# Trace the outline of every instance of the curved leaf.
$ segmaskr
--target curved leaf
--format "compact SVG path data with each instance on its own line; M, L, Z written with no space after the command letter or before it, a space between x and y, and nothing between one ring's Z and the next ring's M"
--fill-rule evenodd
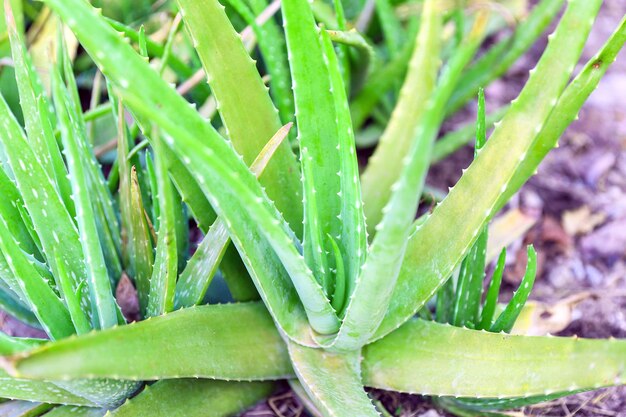
M565 86L581 51L601 2L597 0L572 0L540 61L532 72L528 82L475 160L465 172L457 184L423 224L411 237L389 310L374 338L382 337L410 318L429 299L451 274L477 238L486 221L493 216L500 197L506 191L518 168L527 156L534 143L535 138L548 118ZM495 165L499 167L498 175L489 175ZM552 80L548 85L544 81L546 77Z

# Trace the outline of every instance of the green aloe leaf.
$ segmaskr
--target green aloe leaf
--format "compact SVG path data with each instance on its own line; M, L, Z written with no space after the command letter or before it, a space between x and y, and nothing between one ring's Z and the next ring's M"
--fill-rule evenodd
M46 258L54 276L58 278L58 268L57 259L62 260L71 280L73 292L79 289L81 277L85 274L82 250L77 229L72 218L52 181L37 158L35 153L27 142L25 135L3 98L0 103L0 123L4 125L5 134L0 137L2 143L15 177L17 187L24 200L26 208L36 230ZM91 314L91 309L86 287L81 294L81 306L85 314ZM60 288L60 283L56 282L57 288Z
M76 217L86 270L87 287L89 291L92 309L91 315L94 328L107 328L118 324L116 306L112 291L105 259L98 235L98 231L91 199L91 193L88 180L88 173L81 156L86 150L86 137L82 135L81 126L69 105L71 101L58 72L54 69L51 73L54 97L65 153L70 171L72 193L75 203Z
M289 353L295 372L304 388L319 410L325 416L341 416L347 409L354 415L366 417L380 416L365 391L361 382L360 361L360 352L356 351L339 354L330 353L323 350L300 346L291 342L289 342Z
M129 189L130 193L129 202L129 225L128 229L130 265L138 292L142 315L147 316L148 299L150 290L150 279L152 275L154 263L153 230L149 220L142 196L142 191L137 173L136 167L132 166L128 178L130 185Z
M9 376L5 371L0 369L0 397L4 398L25 400L28 401L37 401L49 403L56 403L69 404L94 407L96 404L87 399L63 389L50 382L16 378Z
M45 339L21 338L9 336L3 332L0 331L0 355L8 355L27 350L37 346L45 342Z
M15 278L13 285L17 285L16 289L22 295L48 335L55 340L74 334L75 330L68 311L62 301L36 269L14 240L9 231L8 225L4 219L0 217L0 249L7 264Z
M133 381L113 379L95 379L90 378L86 379L79 379L68 381L54 381L53 383L59 387L73 394L78 395L93 403L96 407L105 407L110 408L119 406L122 402L134 393L140 387L141 383Z
M304 0L295 0L282 4L283 18L295 101L296 117L304 193L304 224L303 243L305 260L327 293L331 292L330 270L332 266L328 255L331 247L327 235L336 237L341 235L341 199L342 171L340 154L349 149L335 151L340 144L333 90L319 37L319 31L309 4Z
M537 269L537 257L535 251L531 244L527 250L527 254L528 262L525 274L521 281L519 289L516 291L502 313L498 317L488 330L491 332L510 332L514 325L525 304L532 289L536 275Z
M246 3L242 0L230 0L228 1L254 30L262 57L270 78L270 92L279 111L281 122L286 123L292 122L294 118L294 109L293 94L291 90L291 84L284 35L276 20L271 18L261 24L257 24L255 15L260 15L265 11L269 4L268 0L251 0Z
M545 395L558 392L588 389L623 383L624 377L621 372L626 346L623 341L549 337L511 336L470 330L418 320L412 320L388 336L364 349L363 376L366 383L398 391L424 394L460 396L494 398Z
M149 67L147 63L106 24L90 6L79 0L62 1L46 0L65 20L132 110L151 120L161 128L161 132L179 157L189 162L185 167L194 169L194 176L220 215L224 216L232 238L245 260L257 287L280 324L287 333L305 343L310 343L310 334L301 313L293 313L301 308L298 293L310 323L319 333L332 333L338 329L338 321L328 301L295 247L295 238L252 174L226 141L168 85ZM234 236L246 237L247 246L239 238L235 241ZM250 243L255 241L266 241L264 245ZM257 255L249 256L249 251L257 251ZM285 267L290 276L285 276Z
M162 380L150 386L146 386L141 393L106 415L112 417L224 417L234 415L242 411L268 396L273 391L273 384L269 382L231 382L194 379Z
M573 68L579 57L600 2L572 0L535 70L524 88L475 160L465 172L457 184L410 239L405 260L395 289L390 308L375 337L380 337L396 328L414 314L435 292L447 279L477 238L486 221L492 217L500 197L514 177L517 168L527 156L542 125L546 122L566 84ZM497 176L487 175L493 165L501 167ZM553 80L548 86L544 81L546 76Z
M448 406L458 407L459 411L463 410L467 413L468 411L472 415L478 415L482 417L485 411L495 411L513 409L550 401L570 395L576 394L582 391L566 391L545 395L531 396L519 398L504 398L500 399L496 398L485 399L463 398L458 398L444 397L437 400L437 403L444 405L448 410L452 411ZM494 414L499 417L503 415L500 414Z
M209 80L209 85L218 104L220 116L226 128L226 132L236 150L242 155L246 164L251 164L265 144L281 126L280 118L272 102L269 94L252 60L246 51L239 35L232 26L222 6L218 1L178 0L179 7ZM266 186L268 195L294 230L298 232L301 226L301 214L300 205L292 203L301 194L297 173L297 162L288 143L284 143L277 152L270 165L261 178L261 183Z
M89 407L70 405L63 405L55 408L47 413L45 417L103 417L107 413L107 409L99 408Z
M81 307L81 297L82 287L86 286L86 282L82 281L76 291L73 290L70 278L66 270L63 262L57 257L56 260L58 267L58 274L57 279L60 284L61 291L65 296L65 304L69 313L77 334L83 334L89 332L92 328L92 324L82 312Z
M84 146L79 149L88 181L97 229L103 252L112 283L116 284L121 275L122 267L120 258L121 250L121 241L119 224L116 207L115 209L112 196L108 188L102 170L95 156L91 147ZM85 143L89 143L79 95L78 87L73 72L72 63L62 30L58 30L58 59L60 70L66 83L69 100L68 111L71 115L76 125L76 132L84 138Z
M442 12L436 1L425 1L421 23L408 71L396 108L384 133L361 178L362 182L364 206L368 230L371 236L376 232L375 226L383 219L383 209L391 199L393 185L401 176L404 165L399 163L409 152L415 142L416 132L435 86L440 60L440 50L442 23Z
M480 302L482 298L482 289L484 278L487 237L486 227L484 228L461 265L459 275L456 291L456 297L454 305L454 311L451 324L459 327L467 325L472 325L478 321L479 315Z
M114 375L118 378L141 380L161 379L167 374L169 378L196 377L229 380L274 380L293 375L288 358L287 349L272 320L261 303L247 303L204 306L181 310L147 320L115 328L113 338L108 331L93 332L80 338L65 339L58 345L49 344L41 348L38 357L32 356L33 361L25 361L15 356L14 375L51 379L49 375L59 375L53 378L74 378L85 371L85 366L92 369L87 373L94 376ZM161 360L168 355L175 355L178 360L172 361ZM239 343L243 336L252 343ZM129 354L132 352L141 352L140 357ZM77 347L82 351L80 361L78 355ZM214 358L209 360L198 359L207 357ZM263 356L264 360L259 360L259 355Z
M228 231L224 222L219 219L210 228L193 255L189 260L186 267L181 274L176 284L175 293L175 309L197 305L201 303L223 257L229 241Z
M176 195L168 173L164 154L167 150L161 141L155 141L156 159L156 169L158 200L156 204L159 208L158 237L155 260L150 281L150 286L146 311L146 316L154 316L164 314L173 310L176 284L178 273L178 247L177 242L176 219L178 209Z
M3 256L0 254L0 308L12 316L32 327L39 328L41 327L36 317L21 298L13 291L9 288L2 277L6 274L12 274Z
M0 214L7 222L13 235L19 242L21 248L25 251L41 259L37 246L33 240L29 231L28 227L23 220L19 208L24 206L23 200L15 184L4 170L8 167L4 164L0 170L0 192L3 197L0 202Z
M364 345L372 336L386 313L404 256L408 239L415 216L430 159L431 152L435 137L441 123L441 114L447 100L463 69L481 42L484 35L488 18L486 14L479 14L473 30L443 71L436 92L424 112L423 117L406 155L402 160L403 167L397 180L393 185L389 201L382 210L382 220L376 227L377 232L368 253L367 259L360 274L353 298L349 306L335 346L339 349L355 349ZM425 2L425 16L440 13L435 2Z
M226 251L229 240L227 229L222 219L218 218L213 224L189 261L185 269L176 282L175 297L176 308L187 307L200 304L203 299L220 262ZM282 127L270 140L265 146L250 167L251 171L258 177L262 174L274 154L286 137L292 125L291 123Z
M567 87L559 99L553 111L536 138L532 151L522 163L506 191L500 198L498 207L502 207L536 171L537 167L550 150L559 145L558 141L565 130L578 116L578 112L590 94L594 91L602 77L613 62L626 43L626 18L623 18L616 29L597 54L590 59L576 77Z
M332 250L339 249L340 258L336 254L334 258L335 276L335 290L339 287L344 287L345 296L352 293L354 289L356 278L365 258L367 247L367 239L360 185L358 163L355 150L355 140L344 83L342 78L339 58L334 49L329 34L322 30L321 35L323 51L327 65L331 87L333 94L338 140L336 147L339 151L340 165L339 177L340 183L340 211L339 216L342 226L339 235L327 237L330 242ZM336 311L341 311L347 301L341 297L337 300L333 300L337 306L342 306ZM343 268L344 274L343 280L338 273Z
M481 314L481 318L477 329L489 329L493 323L494 314L495 314L498 303L498 299L506 261L506 248L503 248L498 258L487 292Z
M138 290L139 300L141 311L145 315L148 303L148 296L150 289L150 278L153 271L154 257L153 248L138 180L135 166L130 165L136 159L129 159L130 146L127 127L124 121L123 109L120 102L117 106L118 138L118 158L120 209L122 228L121 238L123 242L124 255L128 271Z
M73 204L71 197L71 186L67 177L67 172L54 133L52 117L43 85L28 54L20 35L16 28L13 14L10 7L6 7L7 28L11 45L11 50L15 68L16 79L20 97L20 104L22 108L28 140L34 151L38 156L44 169L52 180L55 187L58 191L70 213L74 215Z
M626 363L626 341L507 335L464 329L414 318L389 335L363 348L361 365L364 385L376 388L441 396L496 398L534 396L561 392L592 389L626 382L622 371ZM16 374L38 379L97 377L144 379L199 377L225 379L281 379L294 377L288 351L270 316L260 302L194 307L144 321L47 344L25 353L4 359L4 364ZM177 361L162 361L163 356L176 355ZM253 340L254 344L241 344L240 340ZM0 396L4 386L0 383Z

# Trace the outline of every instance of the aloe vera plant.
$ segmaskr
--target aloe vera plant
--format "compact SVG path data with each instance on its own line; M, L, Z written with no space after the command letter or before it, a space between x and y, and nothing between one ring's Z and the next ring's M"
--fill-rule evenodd
M364 34L349 31L346 17L361 6L335 1L332 19L304 0L284 0L281 5L282 32L273 19L264 29L255 20L264 2L229 2L254 30L271 77L269 91L225 8L216 0L177 0L177 7L206 76L219 117L208 121L161 77L167 58L155 69L149 62L150 47L143 29L136 34L138 52L99 12L83 0L44 0L70 29L107 80L108 112L117 130L117 159L109 181L118 191L112 195L89 142L77 87L63 40L50 68L51 100L38 79L7 5L7 23L25 121L23 130L3 100L1 106L0 186L9 198L0 203L0 289L2 306L18 318L41 327L51 340L13 337L0 333L2 367L0 397L17 400L9 404L19 410L23 400L60 405L45 415L230 415L270 394L275 380L287 379L300 384L319 414L327 416L379 416L363 386L434 396L447 409L477 415L625 382L626 341L509 335L535 280L536 254L528 248L528 267L519 289L506 306L497 304L505 257L500 256L490 285L483 295L488 223L532 174L572 120L626 41L625 20L597 53L570 82L601 0L571 0L520 96L513 101L487 140L483 93L480 89L475 160L434 211L415 220L429 165L437 156L436 138L445 116L506 67L504 63L489 76L480 71L497 55L513 61L559 10L561 1L543 0L529 19L527 38L516 39L510 52L500 46L478 60L473 59L488 32L491 15L484 10L456 20L456 41L446 40L444 26L460 13L435 0L424 0L417 31L408 30L396 19L389 1L375 2L390 59L385 74L407 72L373 158L359 177L356 130L392 86L371 75L384 91L354 94L364 59L373 66L378 57ZM124 272L135 282L142 321L127 325L113 294ZM218 269L223 273L233 303L203 305ZM192 256L187 253L188 212L205 235ZM170 54L176 28L160 57ZM295 153L286 137L296 131ZM400 44L415 35L407 54ZM436 308L432 312L427 304L434 296ZM291 79L291 92L282 84Z

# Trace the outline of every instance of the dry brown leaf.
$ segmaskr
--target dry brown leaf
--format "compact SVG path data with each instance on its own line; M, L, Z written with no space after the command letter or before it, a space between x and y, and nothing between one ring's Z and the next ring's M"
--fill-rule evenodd
M564 229L570 236L583 235L590 233L592 231L606 220L606 214L601 212L599 213L592 213L591 209L585 205L573 210L564 212L562 216L562 224Z
M493 221L489 228L489 238L487 246L487 262L494 260L499 254L503 247L507 247L515 241L525 235L528 230L537 222L538 219L525 213L518 209L512 209Z

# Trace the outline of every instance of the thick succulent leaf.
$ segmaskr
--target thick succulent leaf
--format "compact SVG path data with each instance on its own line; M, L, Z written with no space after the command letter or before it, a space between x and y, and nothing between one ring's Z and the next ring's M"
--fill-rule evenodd
M481 330L485 330L491 328L498 303L499 293L505 267L506 257L506 248L503 248L498 258L494 272L490 281L482 310L479 324L476 328Z
M73 334L75 330L68 311L62 301L58 297L48 283L38 272L34 266L19 247L10 233L6 221L0 217L0 249L6 262L14 277L14 282L9 284L16 285L16 290L22 295L48 335L54 339L66 337Z
M195 379L162 380L150 386L146 386L143 391L134 398L129 400L120 407L107 414L107 417L223 417L235 415L271 394L274 385L270 382L232 382Z
M234 301L241 302L262 300L258 291L251 279L245 264L241 260L240 256L235 247L231 244L227 249L220 265L220 271L225 282Z
M304 231L303 236L304 256L307 263L327 292L331 291L331 284L329 279L331 263L328 255L331 248L327 235L335 237L341 236L342 219L338 217L342 212L342 173L341 154L350 150L341 146L339 140L335 102L328 67L324 60L325 56L319 39L320 35L309 3L304 0L294 0L282 4L283 19L294 94L304 193Z
M176 282L175 295L175 308L179 308L193 306L201 303L212 280L219 264L227 249L229 241L226 225L219 217L213 224L189 261L185 269ZM292 125L291 123L282 127L270 140L264 147L250 167L251 171L258 177L262 174L274 154L286 137Z
M22 401L12 400L14 401L8 401L0 404L0 415L4 417L37 417L44 413L53 407L51 404L43 404L38 402Z
M57 257L58 272L57 279L60 284L60 288L65 297L65 304L78 335L89 332L92 328L92 324L87 317L82 311L81 306L81 299L80 295L83 286L87 283L83 280L76 291L73 290L71 281L66 270L63 262Z
M118 324L115 300L113 296L102 247L98 238L98 231L91 199L91 188L87 179L88 174L81 155L85 152L86 142L86 137L81 134L81 127L69 105L71 101L58 72L53 70L51 73L54 96L62 139L70 173L73 198L75 202L76 216L86 270L86 279L92 307L91 315L93 328L107 328Z
M178 269L178 253L176 227L176 221L177 201L173 185L169 177L164 153L169 150L159 141L155 141L156 156L156 171L158 195L157 205L159 208L158 237L155 260L152 275L150 279L150 287L146 312L147 316L156 316L172 311L174 307L174 299Z
M57 259L62 260L71 279L74 292L79 289L80 279L85 275L85 267L83 261L82 249L77 229L62 199L28 143L17 121L11 113L3 98L0 103L0 121L4 128L4 133L0 137L15 177L16 183L42 245L45 255L54 275L58 277L58 268ZM86 314L90 313L91 309L86 287L81 294L81 306Z
M49 417L103 417L107 413L107 409L99 408L89 407L70 405L66 405L57 407L50 411L44 416Z
M157 178L155 164L153 160L152 153L150 150L146 150L145 155L145 168L144 173L147 178L147 183L149 186L149 194L151 198L151 209L150 213L151 223L156 231L158 231L160 227L160 206L159 199L160 201L159 189L157 182ZM138 153L134 151L140 145L136 145L128 155L134 155Z
M454 307L454 311L451 324L459 327L469 324L474 325L479 320L479 309L482 298L482 294L485 266L485 261L487 238L486 228L481 231L479 236L461 265L456 292L456 297Z
M55 385L69 392L82 397L90 401L98 407L117 407L126 399L132 395L142 384L134 381L111 379L90 379L79 379L68 381L54 381Z
M0 355L8 355L27 350L35 347L45 342L45 339L26 338L21 338L9 336L3 332L0 331Z
M458 327L468 324L476 329L479 322L479 312L482 299L484 277L485 272L488 236L488 228L484 227L461 265L457 284L456 297L452 317L450 323ZM474 157L476 157L486 142L485 94L482 88L478 92L476 131L476 137L474 149ZM488 294L487 303L491 302ZM499 289L499 282L497 288Z
M418 320L412 320L382 340L366 347L362 364L364 380L370 385L398 391L426 394L458 396L495 398L538 395L545 395L556 392L572 391L624 383L623 367L626 342L615 340L598 340L569 338L513 336L475 331Z
M232 238L245 260L257 287L280 324L287 333L305 343L309 337L299 301L294 287L301 296L310 323L321 333L337 331L338 322L330 304L294 246L295 238L261 188L258 182L226 141L168 85L105 23L90 6L79 0L46 0L75 32L80 40L132 110L160 126L178 156L189 162L185 167L194 169L194 175L218 212L223 215ZM281 263L286 268L293 283L289 282ZM247 252L256 252L251 257Z
M199 228L206 234L216 217L216 214L197 182L192 176L179 159L172 152L167 152L165 156L167 161L168 169L171 178L175 185L177 190L181 197L182 201L186 204L190 211L192 216L196 221Z
M557 146L559 139L565 130L578 116L578 112L590 94L594 91L602 77L613 62L626 43L626 18L623 18L618 26L599 52L589 60L577 76L567 87L559 99L553 111L535 140L535 144L532 150L519 167L514 177L506 191L500 198L498 208L502 207L536 171L537 167L550 150Z
M438 399L436 403L444 405L451 411L448 406L458 407L466 412L470 412L473 415L478 415L482 417L485 411L497 411L523 407L545 402L553 401L553 400L582 392L580 390L574 391L559 392L547 395L543 395L515 398L504 398L500 399L496 398L483 399L467 398L459 398L443 397ZM503 416L500 414L495 414L495 416Z
M272 380L293 376L288 357L286 346L262 304L257 303L204 306L181 310L140 322L118 327L111 331L100 331L91 333L80 338L66 338L58 344L45 345L28 359L15 356L13 366L15 375L25 375L36 378L74 378L78 375L107 376L138 380L147 380L165 378L199 377L229 380Z
M281 126L279 115L272 102L269 94L252 60L246 51L240 36L233 28L222 6L218 1L178 0L179 7L207 75L214 96L218 104L218 111L234 148L241 154L247 164L251 164L266 143ZM284 143L277 152L270 165L261 178L261 183L266 187L268 195L274 202L295 232L300 231L302 214L300 204L294 204L301 192L301 187L298 179L297 162L288 143Z
M485 146L455 186L424 223L411 237L405 258L389 309L375 337L380 337L388 333L412 316L436 291L447 279L477 238L486 221L491 218L501 195L507 188L517 169L532 147L535 138L548 118L565 86L572 70L580 55L583 46L599 7L600 1L572 0L540 61L520 95L514 102L500 125L496 128ZM497 176L488 175L495 165L500 168ZM553 80L548 85L543 81L547 78Z
M3 197L0 201L0 214L7 222L13 235L19 243L21 248L28 253L36 255L41 260L37 246L31 237L30 233L27 226L22 219L19 208L24 206L23 200L15 184L10 178L5 171L6 166L2 166L0 170L0 192Z
M409 66L409 70L403 85L397 105L374 153L370 159L362 177L364 207L368 231L372 235L376 232L375 226L383 219L383 210L390 200L393 192L393 186L400 178L405 165L400 163L413 147L417 131L435 85L439 63L442 22L442 11L437 1L425 1L423 10L420 30L418 33L414 51Z
M355 349L361 347L371 338L387 311L393 290L404 256L409 235L412 231L411 226L414 220L430 160L430 156L435 138L442 120L442 111L465 66L469 61L482 41L488 19L486 14L478 14L475 26L465 42L461 45L444 70L432 99L424 111L421 122L414 135L407 153L402 160L402 168L396 181L392 186L390 199L383 209L382 220L376 227L377 231L360 274L357 284L335 345L339 349ZM425 2L424 16L440 15L436 2ZM438 17L425 17L429 20L442 18Z
M295 236L290 235L288 226L279 219L279 215L268 201L256 182L247 181L252 189L246 187L240 180L253 175L247 170L234 177L231 173L231 169L224 165L223 157L218 157L216 152L207 148L198 148L195 139L182 130L172 129L177 141L168 137L168 145L189 163L188 167L200 181L204 191L213 200L212 204L223 218L233 241L244 258L244 262L264 263L262 267L266 266L267 259L258 258L254 259L244 254L247 251L260 249L250 241L242 241L243 238L259 232L263 234L283 264L290 276L303 304L311 326L317 331L323 334L332 333L338 329L338 321L327 298L297 250ZM268 291L276 291L276 280L272 277L271 288L265 289L258 286L269 284L260 282L261 277L265 280L270 277L253 276L262 295ZM158 120L159 114L152 114L153 120Z
M448 107L450 113L455 111L475 96L479 88L483 88L506 72L521 55L528 50L543 33L561 9L565 0L544 0L534 7L530 15L520 23L511 35L503 39L493 46L467 70L462 80L459 84L450 100Z
M37 401L49 403L55 403L70 404L86 406L95 406L97 405L87 399L69 392L50 382L25 379L14 378L10 376L4 371L0 369L0 398L16 399L30 401Z
M52 180L54 185L59 192L70 213L74 214L71 197L71 187L67 177L67 172L54 134L52 118L50 108L42 82L35 69L32 61L17 30L11 9L7 6L6 10L7 28L11 45L11 49L15 70L15 74L20 97L20 103L24 117L25 126L28 136L28 140L44 169Z
M114 100L117 105L116 118L118 125L118 142L117 146L119 181L120 209L122 228L121 236L127 270L134 280L138 290L139 302L142 313L144 315L148 304L148 296L150 289L150 279L154 262L153 248L138 180L135 166L130 165L135 161L129 158L130 146L127 129L123 116L123 109L121 104Z
M41 327L36 317L22 299L15 292L11 290L3 280L2 276L7 273L12 274L2 254L0 254L0 308L10 315L27 324L32 327L39 328Z
M443 396L480 397L519 397L595 388L626 382L623 370L626 365L626 341L507 335L465 329L414 319L386 337L365 347L362 353L363 383L367 386L384 389ZM230 379L274 379L294 377L287 348L267 312L259 302L196 307L135 323L48 344L19 356L5 358L5 366L11 365L13 372L35 378L117 377L144 379L191 377ZM0 395L7 397L2 390L5 386L0 383Z
M270 92L279 111L282 123L292 122L294 118L294 109L293 94L291 90L291 84L284 35L276 20L271 18L259 25L255 15L259 16L264 13L269 4L268 0L251 0L246 3L242 0L227 0L254 30L263 60L270 78Z
M537 269L537 255L532 245L527 248L527 256L528 260L525 274L521 281L520 286L502 312L489 329L490 332L510 332L514 325L525 304L532 289L535 280Z
M220 262L226 250L229 240L227 228L222 220L218 219L211 227L188 262L186 267L181 274L176 283L175 294L175 308L177 309L200 304L203 300L207 290L216 272Z
M361 380L360 367L360 352L356 351L339 354L301 346L289 341L289 353L295 373L312 400L323 415L329 417L345 415L345 411L349 410L352 415L367 417L372 416L380 416L364 390Z
M112 283L116 284L121 276L122 268L120 256L121 252L121 237L119 221L116 207L114 207L113 198L105 180L102 168L94 154L92 146L81 146L79 149L91 195L91 199L99 237L106 263ZM60 36L59 45L59 66L67 86L67 93L70 100L67 104L67 110L76 126L75 130L84 143L88 143L86 125L84 120L78 88L74 75L71 58L64 38Z
M339 258L335 255L335 288L339 285L345 286L345 293L349 294L353 291L356 278L363 263L367 249L367 240L359 176L358 163L355 150L355 141L345 88L340 69L340 63L333 47L330 37L326 31L322 31L321 35L323 52L326 60L335 107L338 142L336 146L340 160L340 169L338 173L340 182L340 218L342 226L339 234L328 239L332 245L329 249L335 250L336 245L339 250L344 264L338 265ZM338 272L340 268L345 271L343 282L339 282ZM337 305L345 305L345 299L336 301Z

